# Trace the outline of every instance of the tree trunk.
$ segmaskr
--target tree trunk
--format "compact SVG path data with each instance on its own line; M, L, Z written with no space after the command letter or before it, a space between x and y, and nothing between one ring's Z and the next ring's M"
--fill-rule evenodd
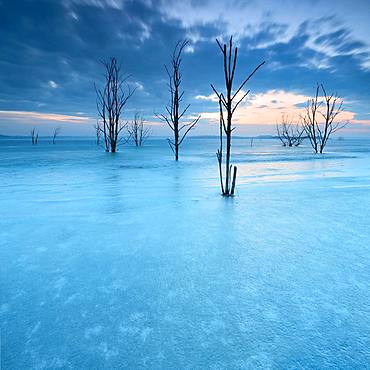
M234 193L236 182L237 168L238 167L234 166L233 176L231 190L231 195L234 195Z
M230 165L231 145L231 132L229 129L227 133L226 148L226 165L225 163L226 168L226 172L225 189L225 195L229 195L230 191L230 187L229 186L230 182L229 177L230 179Z

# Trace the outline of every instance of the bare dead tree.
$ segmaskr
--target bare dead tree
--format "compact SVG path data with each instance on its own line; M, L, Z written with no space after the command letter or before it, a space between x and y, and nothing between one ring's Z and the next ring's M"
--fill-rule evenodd
M31 139L32 145L37 145L38 141L38 130L34 127L31 131Z
M102 63L105 69L105 82L104 87L102 90L95 88L97 96L97 105L98 115L100 119L99 124L99 128L104 138L105 148L107 152L115 153L119 144L121 141L120 135L122 131L126 126L128 122L123 122L122 117L125 107L128 101L132 96L135 90L131 88L127 81L130 76L125 76L122 72L121 65L118 64L116 58L112 57L107 61L103 61Z
M225 93L223 92L218 92L212 83L211 86L218 98L220 115L220 147L216 153L218 161L221 187L223 196L230 196L234 195L236 181L237 167L230 164L231 154L231 147L232 133L235 128L232 123L233 115L241 102L246 98L250 91L251 90L244 92L242 89L250 79L265 62L260 63L246 79L245 78L238 88L234 89L233 88L237 58L238 47L233 47L232 38L230 36L229 45L222 45L217 39L216 41L222 53L223 59L224 74L226 89ZM225 183L223 177L222 165L223 159L223 133L226 137L225 171ZM224 110L226 112L226 116L224 119Z
M54 129L53 138L52 143L55 144L57 136L58 136L61 130L61 129L62 128L58 127Z
M290 117L286 114L282 114L281 123L276 124L277 135L283 146L287 146L290 147L295 146L299 146L302 142L304 138L303 134L305 131L298 123L294 123L294 117Z
M136 146L142 146L147 139L150 135L150 129L149 127L145 127L145 121L143 117L137 112L136 111L133 121L128 125L127 129L129 136L134 142Z
M343 100L336 94L328 95L322 83L321 85L317 85L315 96L307 102L306 113L301 117L303 128L315 153L323 153L325 147L331 135L346 126L348 122L337 121L338 115L342 112ZM319 97L321 89L324 97Z
M100 126L99 119L94 126L95 131L96 143L98 145L100 145L102 130Z
M195 126L201 117L199 116L182 124L181 121L191 104L189 104L183 109L180 108L184 93L184 91L181 91L182 75L181 71L182 53L184 49L188 44L189 40L184 40L177 43L172 56L170 70L166 65L165 68L169 78L168 86L170 94L170 103L166 107L166 114L157 114L157 117L164 122L166 122L173 132L173 140L167 139L170 146L175 156L175 160L178 161L179 157L179 149L186 136Z

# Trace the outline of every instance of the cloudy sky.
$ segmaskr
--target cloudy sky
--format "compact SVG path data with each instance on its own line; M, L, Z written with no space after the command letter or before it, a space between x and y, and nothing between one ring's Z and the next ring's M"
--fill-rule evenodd
M127 106L125 117L129 119L139 110L153 125L154 135L166 135L169 129L155 120L155 113L163 113L168 97L164 64L168 63L173 48L177 40L188 38L190 42L183 59L183 71L184 103L191 103L190 117L201 113L202 118L193 134L217 134L217 105L209 83L223 87L222 60L215 39L226 40L232 34L239 49L237 80L241 81L260 61L267 61L250 82L251 93L248 100L242 104L235 118L239 134L263 134L274 133L274 126L284 112L299 117L309 96L313 94L317 82L324 83L329 92L336 92L344 98L343 119L350 121L346 134L357 135L370 135L370 0L305 1L241 0L229 1L124 0L0 0L0 134L28 134L31 128L37 125L43 135L51 134L55 127L61 127L65 135L93 135L93 128L96 118L94 83L101 85L103 72L100 60L114 55L122 62L124 69L130 76L130 83L137 88L134 96Z

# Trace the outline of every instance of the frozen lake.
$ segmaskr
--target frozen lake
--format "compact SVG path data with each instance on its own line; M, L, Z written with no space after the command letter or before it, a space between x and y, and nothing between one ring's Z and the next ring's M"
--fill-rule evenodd
M151 140L141 149L124 145L116 155L106 153L92 141L59 139L55 146L41 137L39 146L31 146L28 140L0 140L0 165L1 353L2 369L334 369L361 369L370 367L370 140L335 140L324 156L313 155L307 146L291 149L282 147L275 140L255 140L252 148L249 140L234 140L234 161L238 166L237 197L228 200L220 196L216 155L217 140L189 139L180 152L180 162L176 164L164 139Z

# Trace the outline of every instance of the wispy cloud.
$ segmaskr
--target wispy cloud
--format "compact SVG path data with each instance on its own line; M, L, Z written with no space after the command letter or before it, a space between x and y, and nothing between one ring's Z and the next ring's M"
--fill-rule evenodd
M207 95L199 95L195 96L195 99L203 101L206 101L217 102L218 100L217 96L214 92L213 94Z
M137 81L133 83L134 87L139 91L143 91L144 89L144 85L140 82Z
M123 9L124 1L122 0L67 0L65 4L75 4L85 6L91 6L101 8L106 8Z
M51 80L49 80L48 83L48 87L51 87L49 88L55 89L59 87L59 86L55 81Z
M78 115L77 116L71 115L58 114L50 113L46 113L27 111L0 111L0 118L5 121L8 120L13 120L24 123L30 123L34 124L36 120L38 123L39 121L44 122L52 122L69 123L80 124L89 123L92 121L89 117Z

